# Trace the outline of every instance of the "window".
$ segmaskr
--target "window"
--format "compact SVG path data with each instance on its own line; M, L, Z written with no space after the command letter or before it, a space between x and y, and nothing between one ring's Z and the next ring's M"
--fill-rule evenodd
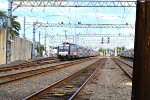
M59 52L68 52L69 50L69 46L59 46Z

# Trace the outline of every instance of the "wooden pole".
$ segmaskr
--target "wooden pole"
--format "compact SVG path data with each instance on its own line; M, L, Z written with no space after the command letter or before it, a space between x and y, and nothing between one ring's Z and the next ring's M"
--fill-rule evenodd
M150 100L150 0L138 0L137 7L136 21L135 38L135 46L134 48L135 52L133 68L133 78L132 95L132 100Z

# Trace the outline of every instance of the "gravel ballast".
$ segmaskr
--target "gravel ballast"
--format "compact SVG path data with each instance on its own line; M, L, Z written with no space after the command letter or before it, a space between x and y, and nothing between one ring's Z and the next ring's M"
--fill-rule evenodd
M66 69L61 70L51 73L44 74L36 76L34 76L30 78L21 80L22 81L18 81L11 84L3 85L0 86L0 100L19 100L24 98L36 92L37 91L42 89L46 87L63 78L64 78L69 75L76 71L82 69L80 68L84 68L90 64L91 64L97 61L99 59L94 59L87 62L83 62L85 63L75 65L70 67L64 68Z
M86 85L82 93L79 97L79 100L83 99L98 100L129 100L131 99L131 95L132 85L131 79L129 79L123 71L109 58L108 58L104 67L99 70L99 74L97 74L97 77L91 82Z
M110 58L108 58L104 67L100 69L97 75L91 82L86 85L81 95L80 96L79 100L83 100L87 99L94 100L129 100L131 99L131 95L132 83L131 81L122 70L122 69L115 64ZM52 73L42 74L43 75L34 76L30 78L15 82L11 84L3 85L0 86L0 100L20 100L36 92L37 91L42 89L54 83L78 70L79 70L82 68L84 68L90 64L97 61L99 59L94 59L89 61L81 64L75 65L71 67L68 67L62 70L57 71Z
M133 61L128 60L118 57L116 58L130 65L131 66L133 66Z
M16 69L9 71L4 72L0 72L0 76L2 76L10 74L14 74L28 71L38 69L49 67L61 64L64 64L72 61L63 61L65 62L61 62L49 64L35 66L25 68L19 69L16 70Z

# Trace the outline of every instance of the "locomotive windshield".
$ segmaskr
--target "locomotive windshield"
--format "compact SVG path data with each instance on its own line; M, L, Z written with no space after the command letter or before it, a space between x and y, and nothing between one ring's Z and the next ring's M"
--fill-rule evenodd
M69 46L59 46L59 52L68 52L69 50Z

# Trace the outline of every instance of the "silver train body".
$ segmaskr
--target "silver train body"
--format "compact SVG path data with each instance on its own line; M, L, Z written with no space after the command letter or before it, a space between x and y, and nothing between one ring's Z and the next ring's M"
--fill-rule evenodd
M97 56L99 54L98 51L96 51L80 46L75 44L67 43L63 43L62 45L58 46L58 50L57 55L58 59L75 59L88 57Z
M130 58L134 58L134 49L129 49L131 50L126 50L121 52L120 55L122 57Z

